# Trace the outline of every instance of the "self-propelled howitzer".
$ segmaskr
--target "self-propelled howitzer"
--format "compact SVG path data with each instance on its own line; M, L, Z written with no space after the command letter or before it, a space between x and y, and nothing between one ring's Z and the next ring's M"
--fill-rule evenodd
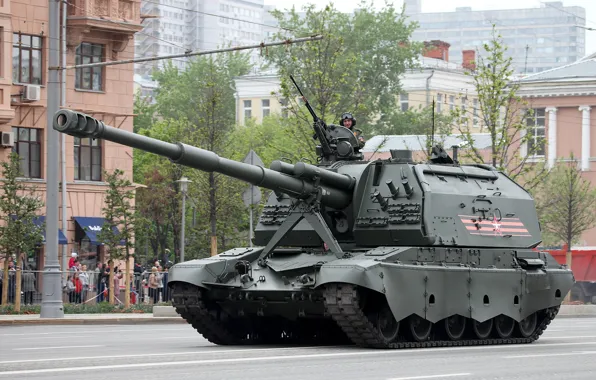
M173 144L113 128L83 114L65 110L57 112L53 128L69 135L104 139L170 158L173 162L206 171L216 171L272 190L255 229L254 247L230 249L213 257L179 263L170 268L168 282L175 310L210 341L219 344L247 344L289 342L320 344L350 342L363 346L387 348L524 343L536 341L556 314L573 281L572 271L558 264L548 253L535 250L542 238L532 196L508 177L489 165L460 165L437 146L428 162L414 164L410 151L393 151L391 158L364 162L354 134L345 127L327 126L320 119L314 124L318 139L323 139L320 165L274 161L268 169L218 157L215 153L179 143Z

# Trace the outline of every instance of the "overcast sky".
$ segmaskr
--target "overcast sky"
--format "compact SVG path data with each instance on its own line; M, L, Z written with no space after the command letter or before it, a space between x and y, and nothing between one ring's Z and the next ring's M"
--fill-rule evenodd
M441 12L454 11L456 7L468 6L475 10L513 9L518 8L533 8L540 7L542 2L538 0L422 0L422 12ZM596 0L561 0L564 6L580 6L585 8L586 12L586 27L596 28ZM290 8L294 5L299 11L304 4L312 3L316 4L319 8L329 3L329 0L265 0L265 4L275 5L278 9ZM359 5L361 0L338 0L333 2L337 9L347 12L351 11ZM586 54L596 52L596 31L590 31L586 30ZM384 0L368 0L367 3L373 2L377 7L381 7L385 2ZM395 7L401 8L404 0L395 0L393 3Z

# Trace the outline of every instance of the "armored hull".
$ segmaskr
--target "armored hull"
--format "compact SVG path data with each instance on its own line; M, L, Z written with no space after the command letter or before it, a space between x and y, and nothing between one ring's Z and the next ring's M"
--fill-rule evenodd
M523 251L458 248L398 247L379 247L372 250L346 253L350 257L338 259L332 254L323 252L301 252L290 250L275 252L264 267L256 263L263 248L237 248L213 257L174 265L169 274L174 306L178 313L210 341L217 344L254 344L289 343L330 344L353 343L361 346L382 348L427 347L462 345L530 343L539 337L557 313L563 297L571 286L568 270L561 268L549 255L531 250ZM544 262L544 266L532 266L526 262ZM225 268L237 268L233 273Z

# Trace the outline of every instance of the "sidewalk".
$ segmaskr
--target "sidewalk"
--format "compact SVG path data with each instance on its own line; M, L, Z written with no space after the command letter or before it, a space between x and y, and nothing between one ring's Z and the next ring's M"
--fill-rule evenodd
M174 316L168 317L156 317L151 313L111 313L107 314L65 314L63 318L51 319L53 318L41 319L39 314L17 315L0 315L0 326L13 325L72 325L85 324L89 325L98 324L118 324L122 325L131 324L145 324L168 323L186 323L183 318Z

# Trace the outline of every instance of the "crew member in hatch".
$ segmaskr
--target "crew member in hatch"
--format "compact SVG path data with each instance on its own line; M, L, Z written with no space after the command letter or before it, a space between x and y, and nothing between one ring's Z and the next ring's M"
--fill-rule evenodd
M354 128L356 124L356 120L350 112L344 112L341 116L339 123L342 126L351 130L359 141L359 148L363 148L365 144L365 140L362 136L362 130Z

